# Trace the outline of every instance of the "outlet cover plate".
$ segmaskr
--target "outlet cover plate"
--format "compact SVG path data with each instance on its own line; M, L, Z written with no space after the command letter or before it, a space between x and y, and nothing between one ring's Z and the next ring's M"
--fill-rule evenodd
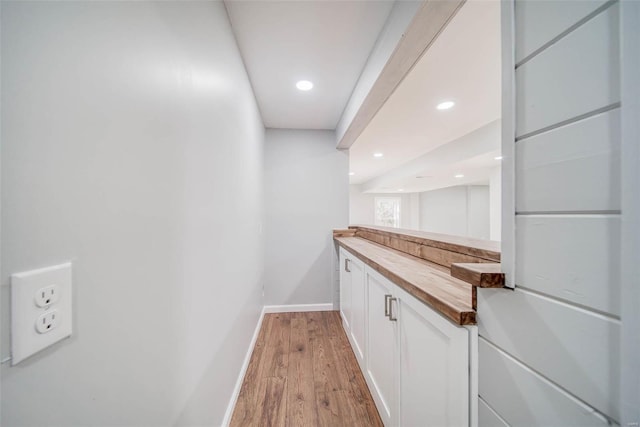
M11 275L11 330L12 366L45 348L67 337L71 336L72 332L72 263L66 263L59 265L15 274ZM55 285L59 293L58 298L49 305L42 307L38 306L37 298L38 292ZM38 332L36 325L37 321L48 312L56 310L56 327L45 333Z

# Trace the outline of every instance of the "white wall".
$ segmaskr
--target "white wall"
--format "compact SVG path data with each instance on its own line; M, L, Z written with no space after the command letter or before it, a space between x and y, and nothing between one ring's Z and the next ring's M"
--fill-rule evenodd
M447 188L420 193L420 230L439 233L470 237L482 239L489 239L489 186L456 186Z
M258 229L262 216L262 161L264 130L222 2L2 2L2 285L3 313L7 313L9 274L69 260L74 261L74 336L14 367L2 365L2 426L119 426L220 425L261 309L263 242ZM3 321L2 357L8 355L7 322Z
M267 129L265 148L265 199L266 221L265 297L267 305L331 303L335 296L332 260L334 249L332 235L332 229L346 227L348 222L348 152L335 150L335 132L328 131Z
M503 218L506 224L515 224L515 252L504 257L515 260L515 290L478 289L479 360L479 393L483 416L480 426L499 425L501 420L510 425L607 425L621 422L620 393L620 321L620 234L621 211L620 196L620 69L619 2L590 1L578 2L545 2L524 0L515 2L515 96L516 136L505 142L504 154L515 150L515 159L505 158L505 172L515 165L515 217ZM506 73L513 74L514 64L508 62ZM512 24L504 21L504 30ZM506 190L512 183L503 182ZM505 226L503 240L509 231Z
M489 240L501 241L502 213L502 168L499 166L493 169L490 176L489 193L489 219L490 223L489 228Z
M400 228L409 229L419 229L419 218L418 213L419 205L417 197L418 193L397 193L393 194L371 193L362 193L359 185L350 185L349 200L349 225L375 225L375 197L398 197L401 199L400 218Z

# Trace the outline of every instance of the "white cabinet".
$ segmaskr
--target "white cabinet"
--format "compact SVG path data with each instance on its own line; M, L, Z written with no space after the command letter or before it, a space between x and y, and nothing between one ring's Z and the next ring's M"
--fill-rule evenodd
M396 348L397 326L396 322L390 321L387 315L394 286L385 279L378 275L374 275L368 267L365 272L367 297L367 350L365 358L365 375L380 415L385 425L395 425L397 401L396 380Z
M476 406L470 396L477 395L475 388L477 372L476 357L471 351L476 351L477 331L476 326L460 326L453 323L357 259L357 263L347 261L343 277L348 284L349 295L341 294L341 312L344 320L343 299L347 304L348 318L345 322L349 339L359 361L381 417L386 426L418 427L423 426L472 426L476 424ZM343 259L356 259L350 253L341 249L341 262L344 271L345 263Z
M364 362L366 312L365 311L365 266L363 262L342 248L340 250L340 310L344 328L348 335L354 351L360 363Z
M355 259L350 263L351 285L351 319L350 323L352 343L354 351L361 365L364 361L365 341L366 309L365 280L365 265L359 259Z
M469 334L466 328L455 325L403 291L396 291L399 344L399 392L400 398L398 406L399 426L460 426L469 425Z
M340 262L340 312L345 330L348 332L350 331L351 307L351 303L352 299L351 294L351 276L349 266L350 260L354 257L342 248L340 248L339 256Z

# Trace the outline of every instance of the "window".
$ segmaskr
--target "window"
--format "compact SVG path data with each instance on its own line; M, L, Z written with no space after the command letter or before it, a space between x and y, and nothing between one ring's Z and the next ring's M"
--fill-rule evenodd
M398 197L375 197L375 225L398 228L400 227L400 207L401 199Z

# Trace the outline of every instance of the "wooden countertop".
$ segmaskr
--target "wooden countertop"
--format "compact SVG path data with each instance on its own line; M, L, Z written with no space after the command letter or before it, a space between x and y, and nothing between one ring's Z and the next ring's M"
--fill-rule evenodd
M500 251L501 243L497 241L484 240L443 234L378 226L364 225L355 225L348 228L359 233L380 233L393 238L398 238L408 242L412 242L421 245L476 257L485 260L484 262L500 262ZM340 230L347 233L350 230Z
M362 238L336 235L334 239L337 243L372 268L418 299L431 307L453 322L460 325L471 325L476 324L476 289L468 283L452 277L448 268Z

